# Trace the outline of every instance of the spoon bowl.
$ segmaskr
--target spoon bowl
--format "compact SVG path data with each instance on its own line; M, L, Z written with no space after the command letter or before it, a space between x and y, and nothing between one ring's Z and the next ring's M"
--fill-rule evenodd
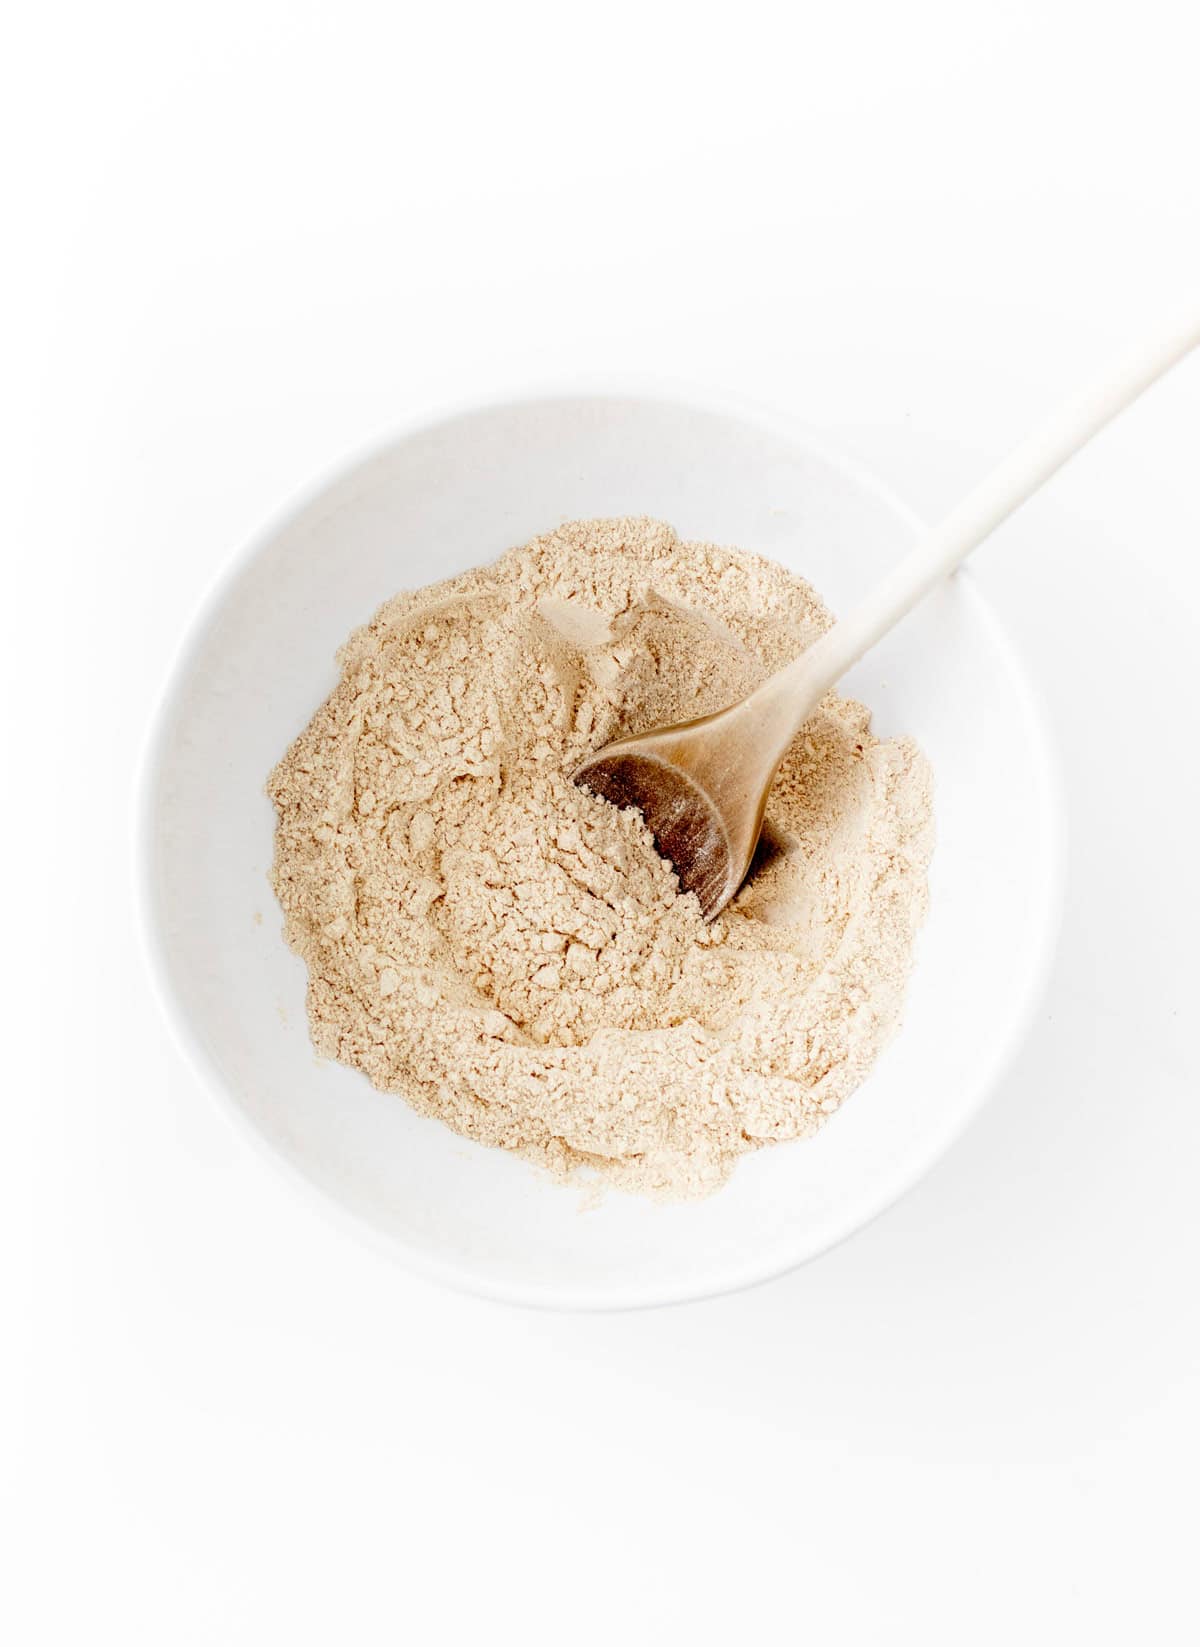
M766 794L772 773L764 774L738 756L757 748L740 737L743 704L711 715L610 743L580 764L572 780L621 808L634 807L641 811L661 853L675 868L682 891L696 894L705 920L711 920L733 897L749 869L762 825Z

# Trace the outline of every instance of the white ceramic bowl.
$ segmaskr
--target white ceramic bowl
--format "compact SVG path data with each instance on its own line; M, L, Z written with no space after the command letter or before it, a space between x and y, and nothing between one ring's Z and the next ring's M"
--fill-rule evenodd
M924 1173L983 1101L1024 1032L1049 963L1059 907L1060 805L1044 725L1010 645L967 575L930 598L845 683L874 710L877 730L913 732L935 769L938 847L903 1028L866 1083L816 1137L746 1156L729 1185L704 1203L660 1207L612 1193L596 1210L519 1159L466 1142L338 1064L317 1062L307 1036L303 964L285 948L268 883L274 813L262 790L267 773L335 682L334 648L392 592L457 573L568 517L653 513L688 535L762 551L799 570L840 611L907 547L918 524L880 485L778 419L627 395L564 395L477 408L412 430L327 484L245 550L201 614L176 668L147 761L144 804L145 909L152 950L167 1007L198 1067L278 1159L427 1276L500 1298L558 1307L629 1307L689 1299L759 1281L817 1255L877 1214Z

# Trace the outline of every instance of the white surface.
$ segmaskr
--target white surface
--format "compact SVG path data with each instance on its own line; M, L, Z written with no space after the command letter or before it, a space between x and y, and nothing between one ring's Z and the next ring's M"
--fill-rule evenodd
M7 36L0 115L8 164L5 332L5 675L22 683L6 724L7 1132L0 1160L9 1330L0 1501L11 1508L0 1597L6 1640L61 1643L465 1642L512 1630L529 1642L807 1640L833 1643L1194 1642L1194 1483L1200 1466L1196 782L1200 382L1184 366L1003 529L975 566L1046 692L1068 775L1071 845L1065 929L1044 1013L998 1098L922 1186L860 1235L793 1277L723 1301L622 1317L537 1316L435 1291L340 1232L248 1150L177 1056L148 994L130 907L130 770L181 627L224 560L320 466L435 404L569 371L679 375L791 409L872 464L929 519L944 511L1063 391L1198 286L1196 24L1171 0L1121 10L1071 3L680 7L277 7L28 7Z
M837 610L887 574L914 540L914 521L865 475L830 458L785 419L612 393L527 399L468 410L406 432L314 492L247 548L197 623L175 671L148 765L143 840L148 927L166 1003L202 1073L280 1159L424 1274L496 1298L563 1308L642 1307L702 1297L766 1279L834 1245L898 1198L963 1130L1023 1039L1044 984L1062 905L1061 789L1043 718L1009 645L972 581L963 575L875 649L846 679L847 690L875 707L877 729L915 734L935 771L938 845L902 1033L850 1104L805 1147L764 1150L741 1163L732 1183L703 1203L663 1207L612 1194L584 1215L580 1197L514 1157L470 1143L376 1092L360 1075L314 1057L307 1027L304 966L280 942L281 918L264 882L273 849L274 813L263 792L264 778L312 714L335 676L335 649L398 588L418 587L478 564L563 519L656 512L684 534L771 552L810 578Z

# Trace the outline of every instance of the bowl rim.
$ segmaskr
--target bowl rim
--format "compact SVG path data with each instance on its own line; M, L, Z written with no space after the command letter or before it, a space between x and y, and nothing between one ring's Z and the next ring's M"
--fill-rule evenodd
M1004 659L1024 713L1045 810L1045 892L1021 991L1013 994L1007 1034L946 1123L928 1136L880 1194L850 1200L816 1244L799 1249L784 1243L727 1263L701 1279L679 1286L620 1284L601 1293L560 1284L527 1284L481 1276L469 1266L437 1257L383 1230L318 1184L279 1150L238 1101L176 992L159 915L155 882L157 776L166 753L176 706L200 645L231 589L261 552L331 488L411 439L477 415L554 402L627 401L738 420L796 446L873 494L916 534L928 523L868 466L838 449L799 417L748 398L677 380L593 377L538 384L435 406L344 454L286 500L214 573L168 660L160 690L144 730L134 779L133 880L143 953L154 996L184 1061L260 1155L341 1227L420 1278L484 1299L539 1309L593 1313L651 1308L698 1301L761 1285L821 1256L879 1217L919 1183L967 1129L997 1088L1028 1036L1056 953L1065 902L1066 815L1063 779L1044 701L1015 643L967 567L953 574Z

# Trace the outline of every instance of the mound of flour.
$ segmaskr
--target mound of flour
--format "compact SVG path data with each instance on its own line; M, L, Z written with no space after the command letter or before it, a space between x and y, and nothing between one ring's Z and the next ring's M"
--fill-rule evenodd
M340 651L341 682L269 778L278 821L272 881L285 915L285 938L308 964L311 1033L318 1052L359 1068L377 1085L473 1139L520 1153L562 1174L585 1166L625 1189L674 1198L711 1192L748 1149L808 1134L857 1087L898 1021L915 933L923 914L932 837L929 770L910 739L875 740L863 707L831 695L786 756L768 806L768 827L754 872L734 902L709 926L656 851L642 820L574 786L567 775L587 752L617 735L706 713L740 696L810 642L831 620L809 586L762 557L678 539L669 526L646 518L572 522L476 571L391 600Z

